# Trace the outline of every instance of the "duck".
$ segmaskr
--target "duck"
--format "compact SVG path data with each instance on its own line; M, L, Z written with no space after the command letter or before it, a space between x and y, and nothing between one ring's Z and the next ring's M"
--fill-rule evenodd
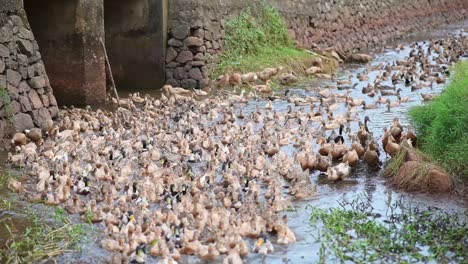
M351 169L348 162L342 162L336 166L332 167L329 167L327 171L327 177L329 181L340 181L345 179L350 175Z
M316 159L315 168L320 171L322 172L326 172L328 170L331 161L329 159L327 154L327 156L323 156L319 153L316 154Z
M342 125L341 123L339 130L339 135L334 138L334 141L335 143L344 144L344 137L342 135L344 127L343 123Z
M17 146L22 146L27 144L27 138L26 134L22 133L15 133L11 141L12 145Z
M392 136L398 144L401 140L403 130L403 128L400 124L399 122L399 118L397 117L396 116L393 120L393 122L392 126L390 130L390 132Z
M298 77L293 74L295 73L291 72L290 73L286 73L281 75L279 78L279 82L283 85L289 85L298 82Z
M406 133L405 137L411 141L411 145L414 147L417 147L418 138L415 133L414 131L414 127L411 125L409 125Z
M355 167L358 165L359 161L359 156L356 150L352 149L350 150L348 150L343 157L343 162L347 162L348 163L350 167Z
M373 109L377 109L378 107L377 105L373 104L368 105L364 100L362 103L362 105L364 110Z
M393 156L400 151L400 146L396 141L391 134L390 134L388 138L387 143L384 148L385 151L388 155Z
M364 160L369 167L378 167L380 163L379 155L377 151L376 150L372 150L370 146L367 146L365 153L363 157Z
M263 81L265 81L269 80L269 79L277 74L279 74L278 73L280 69L278 68L267 68L257 74L259 78Z
M249 84L257 81L258 79L258 78L257 74L253 72L249 72L249 73L242 74L241 77L242 83L247 84Z
M175 87L170 86L172 85L164 85L162 88L163 93L169 98L170 98L173 96L191 97L193 94L191 90L187 90L183 88Z
M261 234L259 238L257 240L252 250L252 252L262 254L260 255L265 255L270 254L274 252L274 248L270 241L265 234Z
M423 101L432 101L435 97L435 95L430 94L426 94L422 93L420 94L423 99Z
M262 93L271 93L272 91L271 84L271 80L267 80L265 84L263 85L256 85L250 86L256 91Z

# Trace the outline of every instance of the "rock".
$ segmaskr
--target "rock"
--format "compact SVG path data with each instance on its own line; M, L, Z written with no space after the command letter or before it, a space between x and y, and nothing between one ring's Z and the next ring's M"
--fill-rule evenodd
M189 61L191 61L193 60L193 56L192 52L188 51L181 51L177 57L176 61L183 64Z
M45 131L48 131L49 129L53 124L51 114L47 108L40 108L42 109L32 111L33 115L33 120L35 124Z
M14 100L18 99L19 93L19 92L18 88L17 88L12 85L8 84L7 87L8 94L10 98L10 99Z
M171 30L172 36L180 40L182 40L184 39L189 35L190 31L190 30L189 26L185 25L179 25Z
M24 25L22 20L21 17L20 17L16 15L13 15L8 18L12 21L12 22L14 26L21 27L25 26Z
M203 39L205 34L203 29L201 28L199 28L195 30L192 35L195 37L197 37Z
M28 64L28 59L26 55L22 54L18 54L17 57L18 64L22 66L26 66L27 68ZM26 72L27 74L27 71Z
M32 32L27 29L23 27L19 29L19 33L18 35L22 38L28 40L33 40L34 38Z
M21 93L24 93L30 91L31 88L29 86L26 81L21 81L18 87L18 91Z
M49 104L52 106L57 106L57 102L55 96L51 93L46 94L48 95L49 99ZM53 115L52 117L54 117Z
M167 49L166 56L166 62L168 63L173 61L177 58L178 54L176 50L172 47L170 47Z
M170 46L177 47L183 47L183 45L184 45L182 41L174 38L172 38L168 41L168 45Z
M44 106L45 107L49 107L50 103L49 98L49 96L45 94L41 94L40 97Z
M32 56L34 53L34 48L32 43L31 42L31 41L23 39L18 39L16 43L17 43L19 48L21 52L22 53L28 56Z
M213 40L211 32L210 32L206 30L205 29L204 35L204 39L205 39L209 41Z
M192 79L185 79L181 81L181 85L183 88L187 88L191 89L196 88L198 83L196 83L198 82Z
M209 78L205 78L201 80L200 79L198 86L199 84L199 88L202 89L206 87L210 84L210 80Z
M31 78L29 81L29 85L33 88L38 89L43 88L47 86L47 82L45 78L42 76L38 76Z
M7 82L12 85L16 87L18 87L20 82L22 78L21 74L16 71L9 69L7 71Z
M17 113L21 112L21 105L15 100L11 102L9 107L10 109L10 115L13 115Z
M31 103L33 109L39 109L43 107L43 105L39 96L37 92L33 89L30 92L29 90L28 96Z
M182 80L187 78L188 76L188 74L184 67L177 67L179 68L175 68L174 73L174 78L178 80Z
M188 47L195 46L202 46L203 44L203 39L198 37L189 37L184 40L184 45Z
M0 31L0 42L3 43L9 42L13 40L14 36L11 26L8 24L7 24L1 28Z
M5 64L1 58L0 59L0 73L3 73L5 69Z
M189 76L190 78L198 81L203 79L203 76L199 68L195 67L197 68L192 68L189 72Z
M204 61L205 57L204 57L203 53L197 53L194 57L193 59L196 61Z
M21 131L21 132L27 129L33 128L34 126L34 124L30 115L23 113L17 113L17 114L13 116L13 122L15 130L16 131Z
M48 110L50 114L51 118L57 118L59 113L58 107L56 106L52 106L48 108Z
M365 54L351 54L351 55L347 57L345 61L348 62L363 63L367 63L371 61L372 60L372 56Z
M203 61L193 61L189 62L190 65L194 67L198 67L205 66L205 62Z
M27 112L32 111L32 108L29 100L30 99L25 96L19 96L19 100L18 100L21 106L21 112Z
M9 49L4 45L2 44L0 44L0 57L5 58L5 57L9 57L10 53Z

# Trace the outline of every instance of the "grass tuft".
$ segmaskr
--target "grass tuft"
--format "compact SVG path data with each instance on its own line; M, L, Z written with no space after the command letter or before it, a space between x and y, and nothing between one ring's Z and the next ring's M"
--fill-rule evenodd
M17 230L15 221L10 218L4 218L0 220L0 225L7 231L8 239L0 252L0 263L36 263L42 261L51 260L65 253L76 249L81 241L86 237L86 231L84 225L80 224L72 224L69 220L65 211L63 208L57 208L54 214L55 223L51 223L40 220L40 218L36 213L29 211L27 213L31 222L25 230Z
M242 73L262 70L268 67L277 67L282 66L288 71L294 71L300 74L304 74L306 69L310 67L312 60L315 56L309 52L296 48L288 33L286 22L277 9L267 3L263 3L253 11L249 9L226 23L225 44L225 49L220 56L220 61L212 70L212 76L216 77L223 74L227 70L231 70Z
M452 80L443 93L432 102L426 105L413 108L409 113L419 133L419 139L423 152L429 155L460 180L468 182L468 86L468 61L462 61L456 65L453 70L455 73Z

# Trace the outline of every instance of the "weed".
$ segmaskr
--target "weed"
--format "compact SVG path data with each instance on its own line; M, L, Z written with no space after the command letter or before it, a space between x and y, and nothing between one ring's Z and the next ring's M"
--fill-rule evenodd
M459 175L461 180L468 181L468 113L466 110L468 106L468 61L462 61L454 67L455 74L452 80L443 93L432 102L426 105L413 108L409 113L412 118L419 133L419 140L422 150L436 160L449 171L456 175Z
M9 123L13 123L13 116L11 108L11 100L7 90L4 87L0 86L0 101L1 99L3 106L4 104L4 109L8 118Z
M423 208L416 206L404 206L401 200L393 201L389 198L385 217L375 212L366 196L357 198L350 202L343 200L341 208L322 209L314 208L310 218L311 224L316 226L318 232L316 238L321 243L320 252L320 259L322 263L330 262L333 258L341 262L350 261L359 263L378 262L428 262L433 261L445 263L462 261L468 257L468 253L465 249L468 245L466 234L468 227L466 219L458 214L449 214L434 208Z
M294 45L288 34L286 23L277 9L268 4L264 3L259 7L255 7L255 11L249 9L226 23L225 45L225 49L220 57L220 62L212 71L212 76L216 77L222 74L228 69L241 72L257 71L269 67L277 67L282 66L287 70L293 70L302 73L310 66L313 55L305 51L297 49Z
M44 260L50 260L62 254L78 248L79 243L86 235L86 231L83 224L72 224L67 217L63 209L56 209L54 214L55 222L49 223L41 220L37 213L27 210L28 219L31 219L31 224L26 229L21 231L17 230L15 223L11 218L6 218L2 219L2 223L7 231L9 237L5 244L5 248L0 253L0 263L32 263Z

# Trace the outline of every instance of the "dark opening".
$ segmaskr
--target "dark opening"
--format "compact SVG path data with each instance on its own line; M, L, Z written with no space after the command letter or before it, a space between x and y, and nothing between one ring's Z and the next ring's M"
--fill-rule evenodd
M106 46L112 70L118 89L133 90L153 89L159 88L164 84L165 78L165 37L166 33L165 26L165 0L104 0L104 7Z
M82 42L79 37L75 32L76 17L75 14L78 1L65 0L24 0L24 4L30 25L40 48L41 55L55 95L59 104L72 104L75 102L84 101L84 94L80 92L82 76L76 76L83 73L80 67L82 67Z

